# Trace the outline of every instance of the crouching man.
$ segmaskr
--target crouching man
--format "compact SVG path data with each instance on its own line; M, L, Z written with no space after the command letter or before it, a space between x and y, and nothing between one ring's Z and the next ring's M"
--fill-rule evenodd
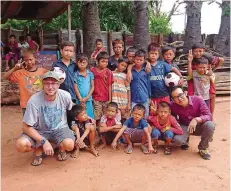
M69 128L67 122L67 110L71 110L72 104L71 95L67 92L63 90L59 89L60 81L59 76L52 71L50 71L46 73L45 72L42 83L43 85L43 90L33 95L29 100L27 105L25 114L23 120L23 133L17 141L16 145L18 152L26 152L35 151L35 157L31 165L37 166L42 163L44 154L47 155L54 155L54 151L51 142L55 144L59 147L58 156L58 161L63 161L67 159L67 155L66 151L72 151L74 147L74 142L75 138L73 132Z

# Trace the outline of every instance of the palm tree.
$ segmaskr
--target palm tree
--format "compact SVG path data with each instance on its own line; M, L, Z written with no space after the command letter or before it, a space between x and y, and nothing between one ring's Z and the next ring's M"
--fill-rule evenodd
M195 43L200 42L202 41L201 36L201 15L202 1L186 1L184 2L188 5L186 7L187 21L185 35L185 41L183 49L184 49L184 53L186 53L190 50L192 45Z
M90 57L95 48L95 43L96 39L101 38L100 25L100 23L98 11L98 7L97 2L91 1L84 1L82 6L83 16L83 52L89 57Z
M221 19L220 27L218 36L216 37L217 39L215 42L216 51L226 56L230 56L230 1L224 0L222 0L222 4L220 5L222 10Z
M134 19L134 46L138 47L136 48L141 48L145 50L146 52L147 48L147 47L150 42L149 28L148 13L148 2L146 1L135 1L133 2L135 18Z

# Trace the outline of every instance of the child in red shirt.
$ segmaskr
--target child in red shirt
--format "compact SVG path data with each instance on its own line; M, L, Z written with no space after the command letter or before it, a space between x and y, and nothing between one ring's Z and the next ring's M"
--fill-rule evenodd
M151 134L152 139L154 142L154 153L156 154L158 151L158 139L164 140L165 142L165 147L164 154L166 155L170 155L171 153L171 149L170 144L175 135L182 135L183 133L183 131L181 127L175 118L171 114L170 106L167 102L163 101L159 102L156 116L150 116L148 119L148 121L152 127L154 127Z
M194 58L197 59L202 57L203 56L209 60L209 64L208 69L209 70L215 71L224 61L224 59L220 57L213 56L206 53L205 54L205 49L204 45L200 43L197 43L192 46L192 50L189 50L188 58L188 62L191 62L192 64L192 70L194 70L196 69L194 61ZM213 114L215 109L215 105L216 91L215 83L211 83L210 86L210 110L213 116ZM188 82L188 95L193 95L194 93L194 89L193 82L194 81L190 80Z
M26 40L29 45L30 48L37 51L38 53L39 49L39 46L36 42L32 40L30 34L27 34L26 37L27 40Z
M97 125L99 125L99 121L102 116L103 115L109 101L110 103L111 99L111 88L113 80L113 73L107 68L109 55L108 54L107 52L101 52L97 55L97 59L96 57L98 63L96 67L92 67L90 70L94 75L94 91L92 95L93 97L94 112L95 120L97 121Z
M91 58L94 59L96 59L97 55L101 52L105 52L106 51L104 47L103 48L103 43L102 39L97 39L95 43L96 44L96 48L94 52L91 54Z
M8 71L10 69L9 64L9 60L13 59L16 63L18 60L18 56L19 52L18 43L17 44L15 35L11 34L9 37L9 41L6 47L7 54L5 56L6 63L6 67L5 70Z

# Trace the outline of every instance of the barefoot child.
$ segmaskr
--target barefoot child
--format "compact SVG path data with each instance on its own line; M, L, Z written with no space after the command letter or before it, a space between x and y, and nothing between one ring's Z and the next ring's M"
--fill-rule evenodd
M101 149L105 148L107 145L112 143L116 135L120 130L122 127L120 120L120 116L118 114L118 105L114 102L110 102L107 107L106 113L101 118L99 132L101 133L101 137L103 144L101 145Z
M37 68L36 63L36 59L35 55L36 55L35 51L31 49L24 49L22 53L24 61L22 62L19 61L15 66L14 68L4 74L3 78L8 80L14 83L18 83L19 84L20 98L20 105L22 109L24 115L26 108L27 103L29 99L33 94L42 90L42 80L43 74L44 74L48 71L44 68Z
M99 126L99 122L101 118L103 115L109 101L110 103L111 99L111 88L113 81L113 75L111 71L107 68L109 55L105 52L100 52L97 56L97 61L98 63L96 67L92 67L90 70L94 75L94 85L93 98L94 112L95 120L97 121L96 125Z
M145 114L145 108L142 104L138 104L133 107L132 112L132 117L126 120L123 126L117 134L115 138L112 143L112 147L115 148L117 145L117 141L122 134L123 134L125 139L127 143L128 144L126 150L125 148L125 153L130 154L132 153L133 149L133 143L141 143L141 150L142 150L144 154L152 153L153 149L151 141L151 137L150 132L151 134L151 129L148 124L144 118ZM148 148L144 145L148 140Z
M87 114L89 117L94 118L93 107L92 98L92 94L94 90L94 76L92 72L88 70L87 71L88 60L87 56L81 53L82 54L77 55L76 61L77 63L77 71L75 72L74 83L74 87L76 95L78 99L76 100L76 104L80 104L86 108Z
M74 149L71 155L71 157L76 158L79 152L79 149L86 148L89 143L90 147L89 151L95 156L99 156L99 154L95 149L95 135L96 131L95 126L95 121L88 116L87 117L86 111L84 107L80 105L74 105L71 110L70 114L72 119L71 124L71 128L74 132L76 136L75 148Z
M118 66L116 70L114 72L113 70L113 75L112 94L112 101L118 104L118 107L121 112L122 121L125 121L130 115L130 85L126 79L126 74L123 72L126 70L128 63L128 59L126 58L120 58L118 61Z
M175 118L171 114L170 105L166 102L162 101L158 103L157 115L155 116L150 116L148 119L149 124L153 127L154 127L151 134L152 139L154 142L154 153L156 154L158 151L158 139L164 140L165 141L165 145L164 154L166 155L170 155L171 153L171 149L170 144L175 134L176 135L181 135L183 134L183 130L182 129Z

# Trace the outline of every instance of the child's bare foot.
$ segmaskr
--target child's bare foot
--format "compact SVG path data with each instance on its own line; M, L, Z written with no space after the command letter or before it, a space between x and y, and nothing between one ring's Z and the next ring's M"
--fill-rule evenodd
M89 152L93 154L94 156L98 157L99 156L99 152L93 147L90 147L89 150Z
M124 144L120 143L118 143L116 147L118 150L123 150L124 148Z
M77 158L79 155L79 147L76 148L71 152L70 157L75 158Z

